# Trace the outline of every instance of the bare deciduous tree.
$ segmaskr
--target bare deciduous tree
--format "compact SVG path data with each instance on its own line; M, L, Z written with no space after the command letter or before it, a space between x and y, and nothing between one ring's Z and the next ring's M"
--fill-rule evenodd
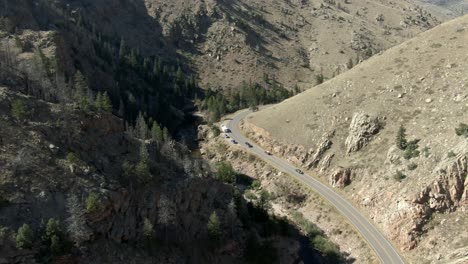
M173 224L174 221L176 216L175 203L171 200L165 195L161 195L158 204L158 208L159 210L158 215L158 219L159 223L163 225L165 230L165 239L167 242L167 227L172 224Z
M78 197L73 194L67 200L67 210L70 216L66 220L67 226L67 230L71 238L76 244L80 244L85 241L88 240L92 232L86 223L86 219L84 213L84 209Z

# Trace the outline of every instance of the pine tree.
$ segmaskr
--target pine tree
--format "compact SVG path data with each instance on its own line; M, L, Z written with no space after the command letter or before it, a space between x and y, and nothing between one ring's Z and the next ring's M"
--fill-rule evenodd
M108 94L106 90L102 95L101 98L101 109L106 112L112 112L113 107L112 104L112 103Z
M145 56L143 63L143 67L145 71L149 71L150 69L150 59L146 57Z
M148 163L149 161L149 155L147 147L145 143L143 141L140 146L140 160L145 162Z
M153 75L158 76L161 72L162 66L162 62L160 58L158 56L155 60L153 67Z
M52 236L57 235L57 236L61 236L62 234L62 229L60 223L57 219L51 218L50 218L47 223L46 226L44 238L44 240L49 241L51 240Z
M59 255L62 253L63 253L63 247L64 247L62 239L58 236L57 235L53 235L50 240L50 249L52 253L53 254L58 256Z
M145 143L143 142L142 141L140 148L140 160L135 168L135 172L138 177L142 182L146 183L150 181L152 177L151 176L149 164L149 154Z
M164 139L163 131L159 125L156 121L153 121L151 132L152 139L157 142L162 142Z
M165 141L169 141L171 138L171 136L168 129L166 128L168 127L164 127L163 130L163 140Z
M95 108L99 110L102 110L102 93L100 92L98 92L96 96L96 98L94 104Z
M129 62L132 67L136 68L138 65L138 58L137 51L134 49L132 49L131 52L129 60L130 60Z
M400 127L397 134L396 139L396 144L399 149L404 150L405 150L408 144L406 137L406 129L402 126L400 126Z
M124 38L122 36L120 43L119 55L119 59L122 60L125 58L126 52L126 46Z
M210 238L212 241L217 242L221 237L221 227L219 219L215 211L210 215L207 225L208 234Z
M90 91L88 85L85 78L81 72L77 71L74 76L75 95L75 99L77 100L80 107L85 110L89 110L91 104L90 103L90 97L89 99Z
M179 66L176 73L176 81L180 83L182 83L184 79L184 75L180 66Z
M57 220L53 218L49 219L46 226L45 233L43 238L45 243L48 245L51 251L54 255L58 255L62 253L64 248L64 237L61 226L60 222Z
M29 249L32 247L33 243L33 233L28 224L23 224L18 230L16 237L16 244L17 248L22 249Z
M86 213L91 214L101 211L103 208L99 195L96 193L90 193L86 199L85 202L85 207Z
M140 112L138 116L136 121L135 130L137 131L137 135L136 136L141 139L146 140L148 137L148 130L149 130L142 112Z
M154 227L150 220L147 218L145 218L144 221L143 230L143 234L149 239L153 237L154 233Z

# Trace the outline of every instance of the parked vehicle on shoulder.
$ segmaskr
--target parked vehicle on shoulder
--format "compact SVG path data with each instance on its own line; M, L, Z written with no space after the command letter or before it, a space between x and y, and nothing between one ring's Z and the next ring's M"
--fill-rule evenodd
M225 133L231 133L231 130L224 125L221 126L221 131Z
M265 154L270 155L271 155L273 154L269 151L265 151Z
M238 144L239 143L235 140L233 139L230 141L234 144Z
M304 174L304 172L302 170L298 169L295 170L295 171L300 174Z
M225 134L225 138L229 139L231 137L229 135Z

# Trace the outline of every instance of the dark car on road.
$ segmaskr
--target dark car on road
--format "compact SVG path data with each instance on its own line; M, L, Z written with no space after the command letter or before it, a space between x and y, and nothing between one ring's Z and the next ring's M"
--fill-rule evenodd
M300 174L304 174L304 172L302 170L298 169L295 170L295 171Z
M236 140L232 139L231 141L233 144L237 144L238 142Z
M249 146L247 147L251 148L254 146L248 142L245 142L246 146Z

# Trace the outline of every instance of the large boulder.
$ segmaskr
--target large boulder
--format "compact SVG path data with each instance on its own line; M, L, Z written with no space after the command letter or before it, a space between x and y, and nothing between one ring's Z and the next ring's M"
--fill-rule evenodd
M347 169L339 167L330 175L330 184L335 188L343 188L351 183L352 170L348 168Z
M349 134L345 142L347 153L355 152L359 150L367 144L371 139L372 141L373 136L379 132L381 128L381 123L377 117L372 117L366 114L362 113L355 113L352 119L349 129Z

